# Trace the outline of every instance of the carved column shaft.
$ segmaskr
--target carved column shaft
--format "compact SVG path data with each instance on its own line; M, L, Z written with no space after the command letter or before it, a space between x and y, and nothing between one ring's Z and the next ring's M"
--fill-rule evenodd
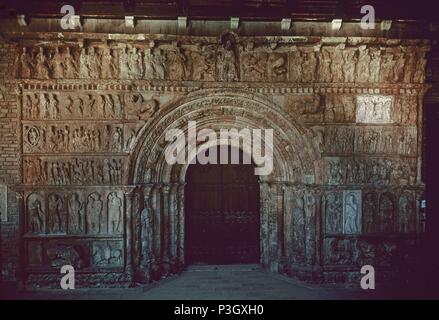
M161 200L161 194L159 185L155 185L153 188L151 198L152 213L153 217L152 221L153 225L153 255L155 264L159 264L161 260L161 252L162 248L161 237L161 225L162 221L161 214L161 206L160 208Z
M170 258L173 264L177 262L177 249L178 229L177 231L178 223L178 184L172 184L169 195L169 242Z
M169 200L170 186L168 185L163 185L161 189L162 191L162 211L163 209L162 218L162 242L163 240L162 249L162 257L163 267L165 268L165 272L167 272L169 268L170 258L170 204Z
M133 252L132 235L131 233L133 229L133 219L132 221L133 215L133 194L132 190L124 191L125 210L126 214L125 221L125 238L126 258L126 263L125 267L127 271L130 275L131 279L133 279L133 267L132 269L133 263L132 256Z
M269 243L268 234L269 236L268 218L270 214L269 192L269 188L267 182L260 182L260 206L261 210L260 225L260 252L261 258L260 256L261 263L264 268L268 268L269 260L269 252L268 254Z
M179 261L180 266L183 266L185 262L184 241L185 239L185 217L184 204L185 202L184 197L184 193L185 185L184 183L179 185L178 190L178 209L177 207L178 213L178 230L177 249L178 253L177 253Z

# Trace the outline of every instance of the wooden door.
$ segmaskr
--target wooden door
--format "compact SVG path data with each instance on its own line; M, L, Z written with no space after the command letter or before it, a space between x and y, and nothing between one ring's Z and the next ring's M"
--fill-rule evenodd
M222 264L259 263L260 216L259 209L259 183L252 164L194 164L189 167L186 177L185 202L186 227L185 231L186 239L186 261L191 264Z

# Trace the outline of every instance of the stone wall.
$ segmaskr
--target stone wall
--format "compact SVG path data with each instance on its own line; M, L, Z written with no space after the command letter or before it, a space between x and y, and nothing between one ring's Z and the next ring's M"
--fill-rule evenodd
M14 272L30 285L53 285L60 278L59 267L71 263L78 271L78 285L127 285L134 281L149 281L180 270L184 264L184 190L186 165L169 166L164 160L163 151L167 144L163 136L167 128L186 128L188 120L198 120L200 128L274 128L274 173L261 177L261 264L271 270L316 281L356 281L361 265L371 264L380 270L379 278L392 277L391 270L415 262L418 239L424 228L418 205L424 187L421 178L422 152L422 101L427 88L424 72L429 41L374 38L289 37L240 37L230 32L217 37L150 35L138 38L134 35L83 34L77 39L73 33L63 40L52 34L20 36L10 33L1 46L11 74L2 78L0 180L9 186L8 222L2 223L2 267L4 278L14 279Z
M0 44L0 155L0 167L1 203L1 224L0 228L1 264L1 278L8 280L15 280L19 257L19 252L16 247L19 242L19 218L16 198L15 193L9 188L13 185L20 182L21 175L20 166L21 153L20 140L20 109L16 93L17 93L16 86L9 83L13 76L13 62L16 56L15 45L2 42Z

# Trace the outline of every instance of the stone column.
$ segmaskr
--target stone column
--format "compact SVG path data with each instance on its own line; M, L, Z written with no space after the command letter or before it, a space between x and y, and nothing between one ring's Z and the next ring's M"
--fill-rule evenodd
M322 211L322 200L323 194L322 190L316 190L316 196L315 194L316 202L316 209L315 216L316 214L315 224L315 245L316 249L315 256L315 264L314 269L315 273L321 276L322 268L322 251L323 245L324 229Z
M154 274L158 273L160 268L161 258L161 225L162 221L161 216L161 206L160 208L161 200L161 194L160 189L162 188L157 184L153 186L151 193L151 204L152 214L153 236L153 270Z
M174 269L178 263L177 252L177 245L178 245L177 241L178 229L177 231L178 221L178 183L173 183L170 188L169 197L169 249L170 253L169 255L171 262L172 268L170 269Z
M144 199L143 204L143 208L138 218L137 224L136 242L137 264L139 269L137 273L136 280L142 282L149 282L151 275L151 265L152 263L151 258L153 255L153 240L152 219L151 196L153 185L145 185L143 188L143 195Z
M288 264L291 257L291 253L292 243L291 239L292 235L292 208L293 210L292 201L293 201L292 196L291 185L284 185L284 197L283 202L284 200L283 221L283 243L282 245L284 250L283 251L285 263Z
M163 202L162 203L163 207L162 208L163 212L162 217L163 221L162 222L162 231L163 233L162 238L163 242L162 247L162 262L164 274L168 274L170 271L170 212L170 205L169 201L170 185L164 184L161 189L162 191Z
M270 214L269 191L268 183L264 181L260 181L260 213L261 211L260 218L260 262L264 268L269 268L269 254L268 250L269 246L269 227L268 218Z
M269 232L269 270L272 272L278 272L279 266L279 216L282 212L279 207L279 184L275 183L269 186L269 201L271 209L268 216Z
M316 202L315 195L313 191L307 190L305 193L304 199L305 221L305 252L306 262L308 266L314 265L315 259L315 247L316 225Z
M283 257L285 255L284 238L284 224L285 206L285 202L286 184L282 182L277 185L277 194L278 222L278 254L279 258Z
M133 273L133 245L132 241L133 237L132 238L133 222L133 192L134 188L128 188L124 189L125 215L125 236L124 241L125 239L126 258L125 265L125 272L127 272L131 280L135 279L134 278Z
M178 186L178 224L177 231L178 235L177 244L177 252L179 263L179 267L180 269L183 265L184 267L185 259L184 245L185 237L185 220L184 203L185 205L184 195L185 183L183 183Z

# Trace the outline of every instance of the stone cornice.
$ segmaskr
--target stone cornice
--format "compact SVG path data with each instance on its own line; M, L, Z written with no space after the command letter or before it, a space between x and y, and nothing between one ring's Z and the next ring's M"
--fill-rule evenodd
M76 32L34 32L30 31L22 32L0 32L4 40L24 44L35 45L60 44L65 45L70 43L83 45L85 41L106 44L110 41L135 43L139 45L148 45L148 41L169 42L179 41L184 45L202 43L221 44L221 36L174 35L164 34L134 33L136 34L118 33ZM424 46L427 51L434 41L423 38L404 39L380 37L357 37L303 36L239 36L235 34L236 41L238 44L250 42L257 44L273 44L274 51L278 46L287 45L323 45L332 46L343 44L350 46L368 45L373 46Z

